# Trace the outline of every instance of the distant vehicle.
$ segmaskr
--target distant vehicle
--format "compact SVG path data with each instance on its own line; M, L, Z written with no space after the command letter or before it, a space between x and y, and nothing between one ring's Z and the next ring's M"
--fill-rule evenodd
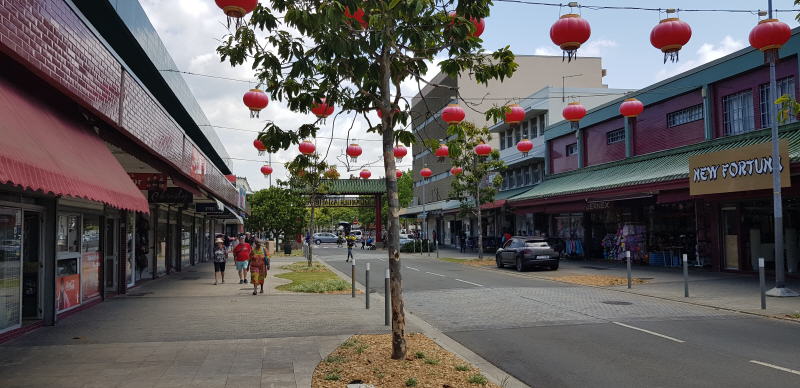
M546 238L535 237L515 236L505 242L502 247L497 250L496 255L496 264L498 268L502 268L508 265L513 265L520 272L524 271L529 267L546 267L552 270L557 270L559 266L559 254L551 247Z
M414 241L410 236L410 235L403 233L402 232L399 236L399 245L401 246L407 243L413 242Z
M364 239L364 233L361 231L363 230L355 229L353 230L351 230L351 234L355 236L359 241Z
M338 238L335 234L327 232L318 232L320 233L315 233L313 236L313 240L316 245L319 245L323 243L336 243L338 239Z

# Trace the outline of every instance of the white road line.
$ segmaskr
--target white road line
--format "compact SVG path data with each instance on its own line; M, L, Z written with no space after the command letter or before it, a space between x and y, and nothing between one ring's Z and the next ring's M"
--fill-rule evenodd
M416 271L421 271L417 268L411 267L406 266L406 268Z
M646 333L663 338L676 342L680 343L684 343L685 341L661 334L651 331L633 326L618 322L611 322L617 325L625 327Z
M384 262L385 262L385 259L382 259L378 258L377 260Z
M424 273L430 274L435 276L444 277L445 277L445 275L437 274L438 273L427 272L427 271Z
M754 360L750 360L749 362L756 364L757 364L775 369L794 374L799 375L800 375L800 371L787 368L768 363Z
M456 279L454 280L469 284L474 285L480 287L484 287L483 285L467 281L460 279Z

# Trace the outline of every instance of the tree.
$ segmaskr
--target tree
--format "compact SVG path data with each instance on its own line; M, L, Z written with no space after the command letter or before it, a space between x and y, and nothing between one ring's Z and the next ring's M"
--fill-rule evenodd
M478 128L474 124L467 122L448 126L447 134L453 138L446 143L448 147L453 166L461 167L464 171L452 180L450 196L459 200L462 214L470 214L476 217L478 221L478 257L483 259L482 234L482 218L480 204L492 202L496 193L502 182L502 177L497 173L506 167L499 157L499 152L495 149L487 156L479 156L474 150L476 146L487 143L492 139L487 127Z
M301 232L305 222L306 201L303 197L289 188L278 186L274 186L269 188L260 190L253 194L250 200L251 215L245 220L248 230L268 232L272 233L277 243L278 235L283 234L285 240Z
M476 28L470 19L488 17L491 1L413 0L380 0L366 1L344 0L270 0L259 4L248 22L224 39L218 51L222 59L236 66L250 60L259 81L275 101L283 101L294 111L307 113L324 99L326 104L335 104L345 111L364 116L370 131L381 135L388 201L388 253L391 276L392 338L392 359L404 359L406 352L404 333L405 323L398 245L399 235L399 209L398 192L392 148L397 141L407 144L414 142L414 134L408 130L395 128L397 124L407 125L409 117L408 105L402 93L401 82L408 80L426 82L423 77L436 56L447 56L439 64L440 70L452 76L466 71L479 83L486 84L489 80L510 77L517 68L513 54L507 46L489 54L481 51L482 40L475 36ZM292 130L284 130L273 122L268 122L259 137L271 152L276 152L317 133L321 119ZM363 21L345 16L345 10L364 10ZM373 125L366 113L378 109L382 115L380 122ZM450 17L449 11L455 11L458 16Z

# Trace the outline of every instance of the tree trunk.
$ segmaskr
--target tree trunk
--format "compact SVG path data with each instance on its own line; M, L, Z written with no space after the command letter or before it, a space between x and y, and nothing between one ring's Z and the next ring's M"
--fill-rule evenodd
M478 220L477 223L478 245L478 258L483 259L482 231L482 220L480 198L480 180L478 180L476 194L476 200L475 200L477 211L477 216Z

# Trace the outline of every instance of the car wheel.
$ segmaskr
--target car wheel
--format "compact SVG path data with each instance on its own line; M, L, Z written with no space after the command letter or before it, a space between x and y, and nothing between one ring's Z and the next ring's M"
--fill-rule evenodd
M515 266L517 271L519 272L523 272L525 269L522 259L518 257L516 260Z
M553 270L558 270L559 266L558 262L557 264L556 264L552 266L550 266L550 269Z
M322 240L319 239L315 240L315 244L318 245L322 244L321 243L321 241Z
M496 264L497 268L504 268L505 266L502 260L500 255L496 255Z

